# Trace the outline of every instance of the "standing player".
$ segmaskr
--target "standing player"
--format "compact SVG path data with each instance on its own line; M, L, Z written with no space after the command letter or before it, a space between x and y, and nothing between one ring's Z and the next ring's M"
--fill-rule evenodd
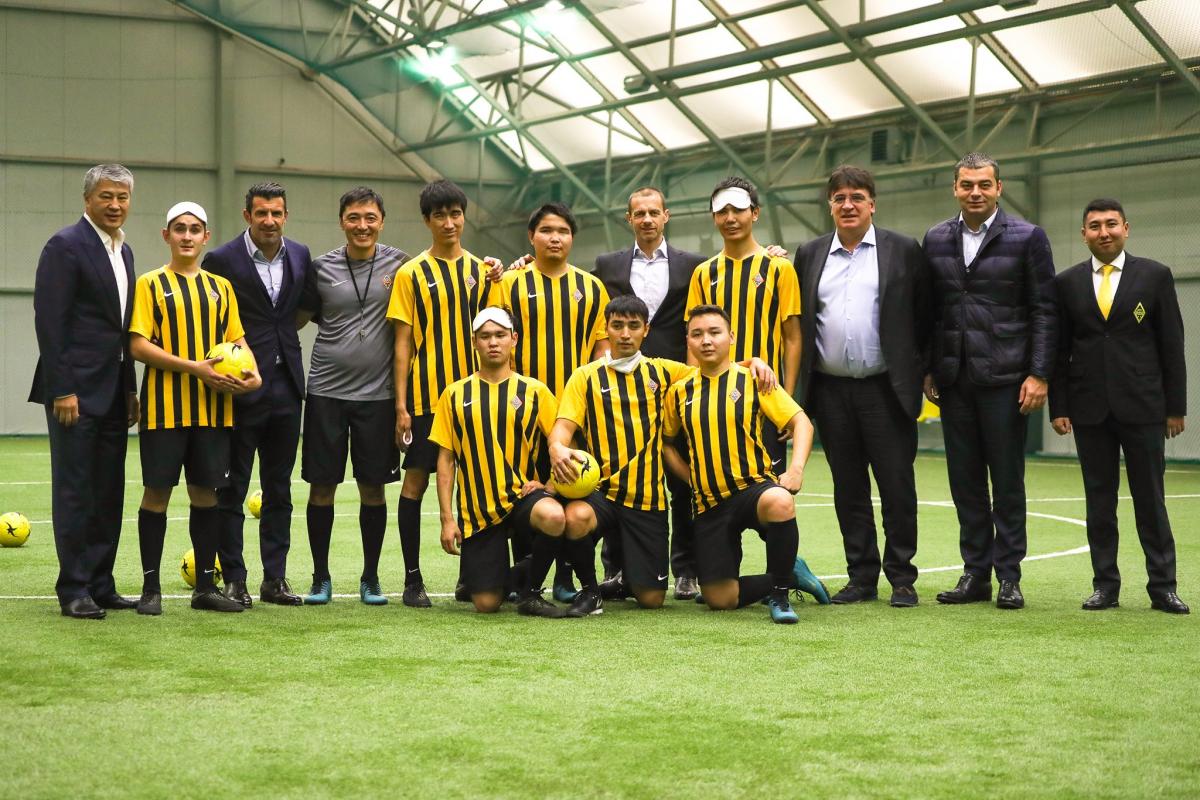
M571 481L577 477L576 461L583 455L569 447L578 432L583 431L586 445L598 462L601 478L597 490L585 498L566 503L566 553L582 584L568 613L574 616L602 613L601 595L596 579L593 532L604 536L609 543L609 553L641 607L660 608L665 598L668 567L668 540L667 499L662 458L662 406L670 385L696 372L696 368L674 360L643 356L640 347L650 332L648 307L642 300L629 293L613 299L605 308L606 330L613 351L575 371L562 393L558 416L550 437L550 457L556 480ZM751 365L763 391L774 389L774 377L761 359Z
M773 622L786 624L798 622L787 597L789 588L800 587L819 597L827 592L797 556L798 537L793 496L801 489L804 467L811 450L813 431L809 418L785 392L760 393L749 370L729 361L734 339L727 313L720 306L706 305L690 308L687 343L691 357L699 363L699 372L671 387L666 400L664 434L668 439L682 432L687 437L690 457L687 463L669 443L663 449L667 467L692 484L696 509L694 523L697 567L702 596L712 610L727 610L752 604L766 597ZM749 528L758 531L766 542L768 574L739 577L742 533ZM775 474L763 434L766 420L791 437L793 446L790 467L780 475Z
M403 482L396 512L406 572L403 604L423 608L431 605L425 589L419 563L420 547L421 501L437 463L438 447L429 441L435 406L445 387L472 374L475 362L470 325L487 300L486 276L490 264L500 265L494 258L481 260L464 249L461 242L468 202L462 189L450 181L441 180L426 185L420 193L420 211L433 241L428 249L403 265L393 285L387 315L395 327L394 362L396 421L396 444L406 452Z
M221 530L216 491L228 483L230 467L230 433L233 422L233 394L244 394L262 386L257 368L243 371L242 379L218 374L212 367L221 359L204 357L216 343L232 342L246 348L236 297L229 281L200 269L199 258L210 236L205 209L194 202L180 202L168 211L162 235L171 252L170 263L137 279L130 330L132 356L147 365L143 376L140 445L144 493L137 519L143 576L143 591L137 607L140 614L161 615L160 568L167 521L166 511L174 487L185 469L190 502L189 531L195 555L196 582L191 604L193 609L240 613L245 606L217 591L213 577Z
M519 590L518 612L524 615L555 618L564 616L563 610L542 598L539 590L559 549L564 527L564 510L535 477L535 463L554 422L557 404L550 390L537 380L513 373L510 358L519 338L512 317L505 309L490 307L481 311L472 321L473 343L480 362L477 372L451 385L439 398L429 439L440 448L437 467L437 488L442 528L441 541L444 551L462 557L462 576L471 599L479 613L498 611L511 584ZM510 572L506 539L523 535L531 541L531 558ZM457 519L451 502L457 474Z
M286 580L286 560L290 549L292 512L291 481L299 442L305 379L295 320L298 303L311 267L309 248L282 235L287 219L286 191L280 184L270 182L251 185L246 195L243 216L248 228L230 241L213 249L203 258L204 269L229 280L235 292L247 339L260 362L263 390L235 399L235 423L232 431L230 484L217 493L224 525L220 554L227 594L250 608L252 600L246 586L247 572L243 554L244 504L257 452L263 495L263 508L259 526L259 543L263 573L259 596L263 602L293 606L302 603Z
M530 215L528 237L534 251L534 269L507 271L492 290L491 303L512 309L520 334L514 348L516 371L545 383L557 397L577 368L609 352L603 313L610 299L600 279L568 263L574 236L579 228L571 209L561 203L547 203ZM571 602L575 593L566 561L560 560L554 580L554 597L561 602ZM538 465L541 479L549 478L548 458Z
M753 227L760 214L759 198L754 185L741 177L729 177L717 184L711 196L711 208L714 222L723 239L723 250L694 270L689 291L687 309L708 303L721 307L731 319L734 359L740 361L755 357L763 358L780 378L785 392L790 396L794 395L799 372L801 352L800 291L797 274L791 262L784 258L770 256L754 237ZM786 454L784 438L767 419L763 435L773 464L781 464Z
M364 562L359 588L360 598L368 606L388 603L379 583L378 564L388 521L384 485L397 477L399 455L394 443L395 405L391 367L395 339L386 314L393 278L409 256L398 248L377 244L385 218L383 198L371 188L360 186L345 192L339 201L339 218L347 244L315 259L300 306L298 325L315 318L319 325L312 352L304 420L302 476L311 486L307 514L308 532L314 567L312 588L303 601L307 604L327 604L333 597L328 561L334 514L335 491L344 477L347 457L351 457L360 499L359 522Z

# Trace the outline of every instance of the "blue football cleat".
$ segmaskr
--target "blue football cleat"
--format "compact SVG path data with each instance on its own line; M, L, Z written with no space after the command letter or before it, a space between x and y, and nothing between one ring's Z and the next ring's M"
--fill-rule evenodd
M828 605L832 603L829 593L824 585L809 568L805 561L797 556L793 569L794 576L799 589L812 595L820 605Z
M373 582L360 581L360 599L364 604L376 606L388 604L388 599L383 593L379 582L377 580Z
M772 596L768 598L768 606L772 621L777 624L794 624L798 622L798 616L792 608L785 592L782 597Z
M573 585L555 584L553 587L553 596L554 600L560 603L572 603L578 593Z
M332 598L332 592L331 579L327 578L319 581L314 579L312 586L308 595L303 597L303 603L309 605L319 605L328 604Z

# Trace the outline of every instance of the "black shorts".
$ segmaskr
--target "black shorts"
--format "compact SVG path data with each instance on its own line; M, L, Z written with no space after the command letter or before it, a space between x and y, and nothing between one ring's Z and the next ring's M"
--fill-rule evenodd
M352 460L354 479L366 485L383 485L399 478L399 450L395 443L395 405L393 400L361 401L339 399L310 395L307 399L304 413L302 455L302 478L310 484L335 485L344 481L347 456Z
M771 471L777 474L785 472L788 466L786 461L788 440L779 441L779 430L771 420L763 418L762 431L763 443L772 461Z
M762 494L769 489L779 485L773 481L764 481L753 484L720 502L694 519L694 546L698 580L702 584L714 581L739 578L742 555L742 535L745 530L752 529L762 535L766 529L758 522L757 503Z
M190 485L215 489L229 486L231 429L223 427L188 427L144 430L139 433L139 444L143 486L153 488L177 487L182 469L186 471L186 482Z
M429 440L434 417L433 413L411 417L411 442L407 447L403 465L405 470L416 469L432 473L436 472L437 463L440 447Z
M507 543L510 536L521 535L531 537L533 532L530 520L533 508L541 499L552 496L543 490L536 490L517 501L510 513L499 523L484 529L463 540L461 548L461 577L468 592L472 594L490 591L502 592L507 582L510 565Z
M669 570L669 528L667 511L645 511L618 504L599 492L593 492L582 500L591 506L597 519L596 536L618 535L624 579L630 587L640 589L666 589Z

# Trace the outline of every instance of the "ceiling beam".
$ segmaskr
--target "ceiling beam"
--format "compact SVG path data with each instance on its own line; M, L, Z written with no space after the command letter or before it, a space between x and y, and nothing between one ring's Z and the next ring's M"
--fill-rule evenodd
M1135 0L1118 0L1117 4L1124 14L1137 29L1163 58L1192 89L1195 93L1200 94L1200 80L1187 67L1181 58L1166 42L1158 32L1140 12L1134 6Z

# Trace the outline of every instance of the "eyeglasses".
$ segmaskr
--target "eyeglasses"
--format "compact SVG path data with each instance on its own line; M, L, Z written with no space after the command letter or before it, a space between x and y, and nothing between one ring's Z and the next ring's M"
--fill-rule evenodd
M855 205L862 205L868 202L870 198L865 193L858 192L849 195L843 194L837 194L830 198L830 204L836 206L842 205L848 200Z

